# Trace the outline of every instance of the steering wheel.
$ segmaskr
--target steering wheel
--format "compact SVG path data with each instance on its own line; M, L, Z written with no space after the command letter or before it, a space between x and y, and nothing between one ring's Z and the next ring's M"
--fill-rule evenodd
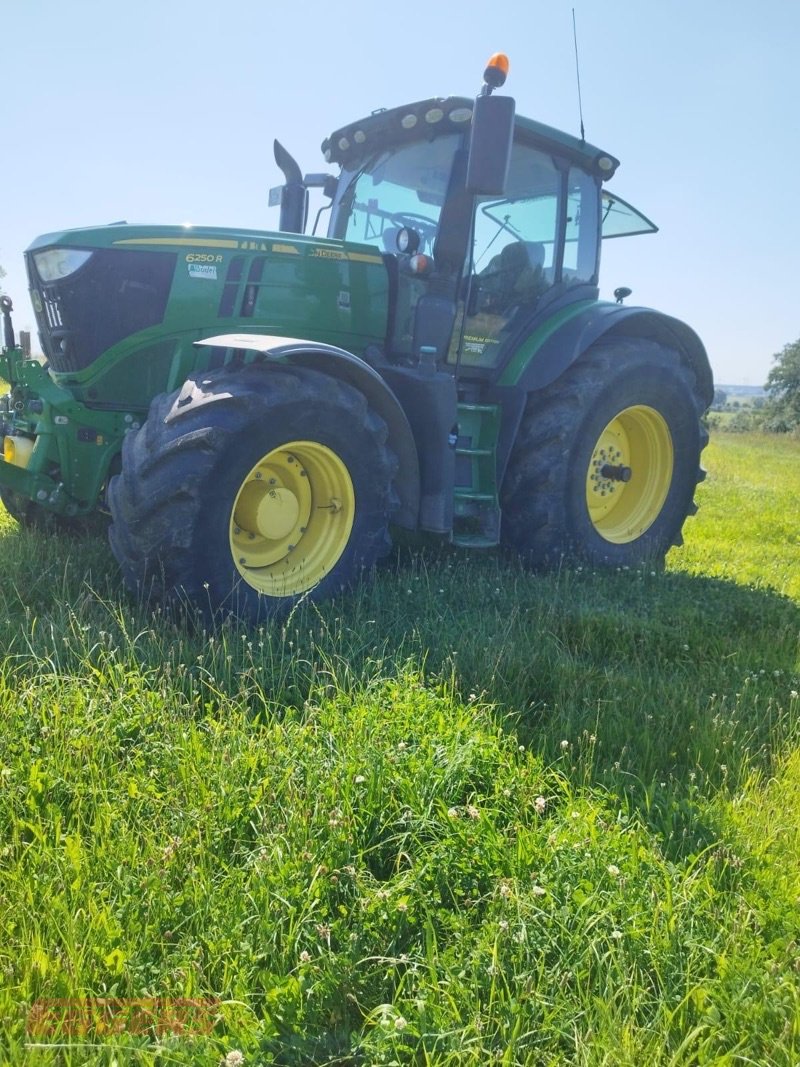
M436 228L436 222L428 217L418 214L407 212L395 212L389 217L392 222L401 226L409 225L413 228L415 223L422 223L424 228Z

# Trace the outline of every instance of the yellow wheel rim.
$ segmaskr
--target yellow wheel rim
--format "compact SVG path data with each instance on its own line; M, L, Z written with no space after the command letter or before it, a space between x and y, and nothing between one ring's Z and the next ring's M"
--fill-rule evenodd
M229 530L231 552L238 572L249 585L263 594L278 597L295 595L312 588L334 568L348 544L355 515L355 494L347 466L332 450L315 442L293 441L269 452L250 470L238 491L231 514Z
M645 406L632 406L622 411L606 425L595 446L588 468L586 482L586 499L591 521L596 531L607 541L617 544L629 543L641 536L657 518L666 499L672 480L674 461L672 439L666 421L655 409Z

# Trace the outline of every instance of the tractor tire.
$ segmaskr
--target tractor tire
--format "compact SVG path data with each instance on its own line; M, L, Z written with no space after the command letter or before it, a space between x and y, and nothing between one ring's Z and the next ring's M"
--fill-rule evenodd
M190 606L214 621L230 615L251 624L289 610L300 598L325 599L344 587L389 551L388 523L395 499L392 484L398 461L387 446L387 427L355 388L310 369L287 367L273 369L251 366L191 376L177 393L155 397L142 428L126 436L120 473L109 483L110 541L127 586L145 600Z
M670 547L682 543L681 529L687 516L696 512L694 487L706 476L699 459L709 437L700 420L707 406L699 393L695 376L676 351L647 340L621 339L592 347L562 377L541 392L530 394L502 487L503 544L533 567L551 567L567 561L614 568L662 564Z

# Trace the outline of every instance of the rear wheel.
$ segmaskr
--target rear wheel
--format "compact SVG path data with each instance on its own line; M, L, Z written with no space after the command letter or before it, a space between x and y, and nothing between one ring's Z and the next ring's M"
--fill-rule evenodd
M155 398L143 428L125 439L121 474L111 482L109 496L112 518L110 541L128 586L146 595L165 600L186 600L211 615L232 614L253 621L285 610L304 594L323 599L342 587L389 550L388 526L396 461L386 445L386 426L354 388L313 371L290 367L273 370L253 367L190 378L179 393Z
M696 510L693 499L696 484L705 476L698 460L708 436L700 421L705 406L691 371L674 351L649 341L624 340L594 347L557 382L530 397L502 489L504 544L534 565L551 565L564 558L614 566L662 561L670 546L681 542L681 530L686 517Z

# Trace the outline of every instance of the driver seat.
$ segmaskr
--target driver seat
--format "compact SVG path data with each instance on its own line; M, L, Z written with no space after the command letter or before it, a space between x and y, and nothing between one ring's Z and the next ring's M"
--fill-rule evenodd
M512 306L533 301L540 295L544 285L545 248L541 242L514 241L503 248L490 262L481 276L481 288L486 298L486 309L496 313L502 313Z

